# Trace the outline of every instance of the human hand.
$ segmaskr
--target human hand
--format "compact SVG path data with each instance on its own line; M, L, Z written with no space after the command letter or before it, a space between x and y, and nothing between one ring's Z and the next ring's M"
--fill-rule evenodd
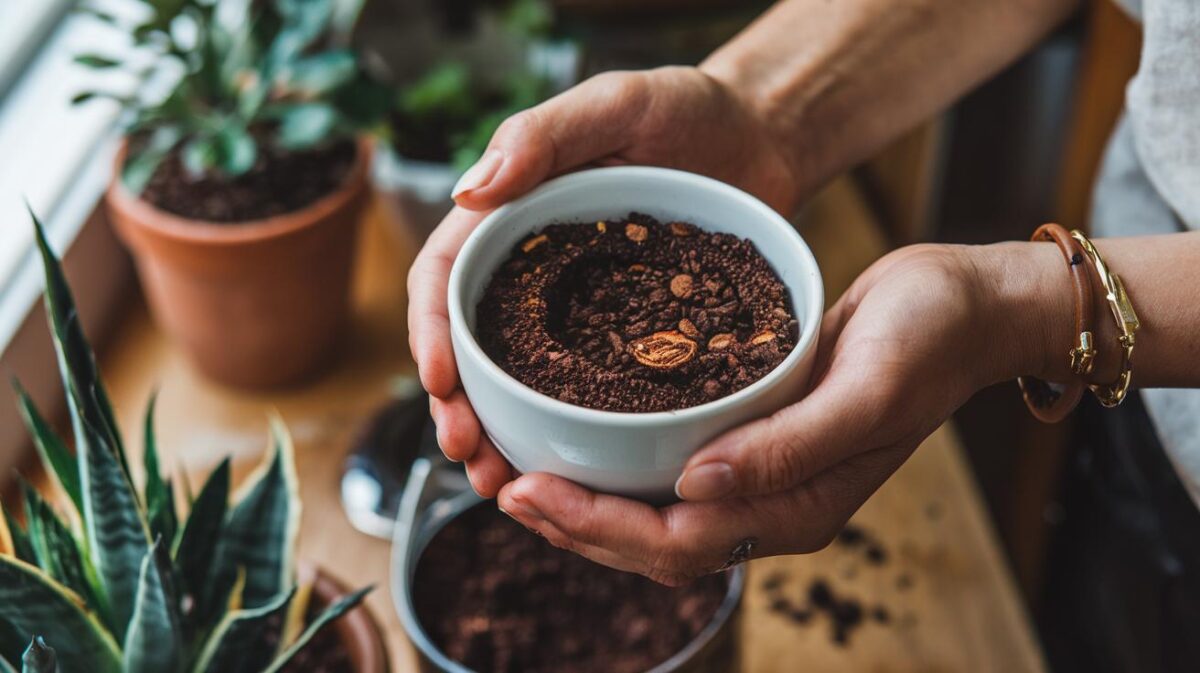
M676 489L685 502L659 509L620 497L594 493L567 480L546 474L524 475L500 489L499 507L552 543L617 569L636 572L675 586L720 568L743 539L755 538L754 556L811 552L826 546L856 509L905 461L918 444L979 388L1021 374L1047 372L1056 352L1043 344L1069 343L1069 334L1050 333L1060 324L1069 328L1070 299L1054 245L1004 244L989 247L915 246L892 253L867 270L824 317L812 391L805 398L767 418L739 427L714 440L690 459Z
M486 438L459 384L450 342L446 295L449 272L460 247L486 212L522 194L548 178L586 165L647 164L678 168L704 174L739 186L782 212L791 212L805 187L789 143L780 142L764 114L727 84L695 68L671 67L645 71L608 73L594 77L543 104L512 117L498 129L482 159L465 174L453 190L457 206L430 237L412 266L408 279L410 344L424 386L429 392L440 445L449 458L465 462L472 484L480 494L491 498L512 476L509 465Z

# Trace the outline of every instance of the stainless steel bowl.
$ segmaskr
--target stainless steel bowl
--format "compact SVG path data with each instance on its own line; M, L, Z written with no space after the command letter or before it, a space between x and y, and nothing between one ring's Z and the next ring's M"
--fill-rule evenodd
M391 579L395 606L408 635L418 654L419 669L424 673L475 673L450 659L436 647L418 620L413 603L412 582L420 555L438 532L453 519L482 501L471 489L464 474L455 466L438 459L420 458L413 465L401 504L394 537ZM726 595L710 623L681 651L648 673L735 673L738 669L737 624L745 583L745 568L741 565L728 573L729 583Z

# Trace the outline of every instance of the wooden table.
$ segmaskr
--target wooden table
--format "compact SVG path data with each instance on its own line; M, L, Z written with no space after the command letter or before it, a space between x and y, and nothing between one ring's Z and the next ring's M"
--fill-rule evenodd
M784 671L1043 671L1041 654L951 429L943 426L863 508L854 521L878 536L888 550L887 563L877 566L862 562L859 553L839 544L813 555L760 560L752 564L741 626L744 673ZM140 303L133 307L101 361L134 457L140 449L137 429L150 391L159 388L158 433L166 469L187 471L194 485L224 456L231 453L239 477L253 467L266 445L267 411L278 408L294 435L304 508L300 555L321 564L349 585L377 584L369 603L385 632L395 672L415 671L413 653L392 607L388 584L390 544L355 532L348 523L339 503L340 466L354 432L364 417L386 398L392 378L415 371L407 350L404 280L413 246L375 207L368 218L362 241L353 330L337 368L312 386L292 392L264 395L239 394L202 380L154 326ZM812 202L804 216L803 230L823 268L831 301L883 248L882 240L851 183L839 180ZM848 647L831 644L830 625L820 618L801 626L771 611L762 581L778 571L790 576L780 591L800 597L813 577L827 577L837 593L888 607L890 623L869 622L852 634Z

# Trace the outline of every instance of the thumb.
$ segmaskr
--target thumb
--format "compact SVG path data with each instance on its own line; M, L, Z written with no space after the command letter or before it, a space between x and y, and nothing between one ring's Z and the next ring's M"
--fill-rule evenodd
M487 210L497 207L530 190L547 178L611 155L624 149L632 138L631 129L644 110L649 91L640 72L609 72L591 78L571 89L541 104L510 117L498 128L484 154L477 163L465 172L453 189L453 197L458 205L473 210Z
M676 486L677 495L687 501L705 501L737 496L750 496L781 492L793 488L847 458L875 447L869 446L877 396L866 386L841 384L831 374L808 397L766 418L752 422L725 433L695 454L688 462Z

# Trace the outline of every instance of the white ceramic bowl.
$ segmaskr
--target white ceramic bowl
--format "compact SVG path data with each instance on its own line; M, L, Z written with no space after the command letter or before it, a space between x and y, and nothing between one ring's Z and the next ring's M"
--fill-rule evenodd
M512 465L522 473L549 472L593 489L661 503L674 497L674 484L688 458L708 441L729 428L766 415L799 398L811 373L824 302L822 281L813 254L789 222L755 197L722 182L690 173L652 167L615 167L583 171L555 179L489 214L467 240L453 266L449 282L448 299L453 347L463 387L487 434ZM622 217L633 210L665 221L684 220L711 231L721 231L750 239L788 288L801 329L796 347L775 370L753 384L729 396L698 406L669 412L617 413L575 406L536 392L508 375L487 356L475 340L476 308L494 271L529 234L553 222L587 222Z

